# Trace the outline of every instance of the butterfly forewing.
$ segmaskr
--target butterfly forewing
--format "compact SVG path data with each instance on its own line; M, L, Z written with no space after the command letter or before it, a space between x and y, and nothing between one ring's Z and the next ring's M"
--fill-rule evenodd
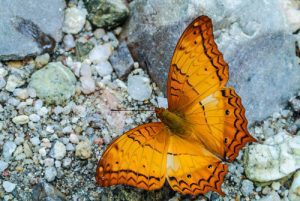
M222 54L219 52L213 36L212 21L206 16L200 16L191 23L184 32L178 42L172 58L169 72L167 88L168 106L170 111L180 111L191 104L206 97L225 85L228 79L228 65L224 60Z
M137 127L125 133L110 144L98 164L96 175L96 182L102 186L108 186L120 184L128 185L148 190L152 190L161 188L165 182L166 170L166 155L168 144L168 135L163 123L149 123Z

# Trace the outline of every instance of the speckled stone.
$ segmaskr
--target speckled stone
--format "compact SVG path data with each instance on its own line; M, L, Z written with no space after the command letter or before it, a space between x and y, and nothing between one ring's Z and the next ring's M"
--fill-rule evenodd
M70 69L66 67L59 62L52 62L45 67L40 70L36 71L32 76L29 85L31 88L35 89L37 96L42 99L47 103L51 103L62 104L72 96L74 95L75 91L76 78Z

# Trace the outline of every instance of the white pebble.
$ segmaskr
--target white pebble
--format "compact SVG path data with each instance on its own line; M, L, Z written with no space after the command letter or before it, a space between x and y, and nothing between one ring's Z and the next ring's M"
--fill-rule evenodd
M54 131L53 126L49 125L47 126L46 127L46 131L50 133L54 133Z
M62 132L65 133L72 133L73 131L72 126L67 126L63 128Z
M39 155L43 157L46 156L47 152L45 148L43 147L39 149Z
M158 107L165 108L169 107L168 106L168 100L166 98L162 97L157 97L157 101Z
M30 141L33 145L38 146L40 143L40 141L38 137L32 137L34 138L30 138Z
M4 161L0 160L0 173L1 173L8 167L8 163Z
M43 105L43 101L39 99L35 101L34 105L34 109L37 111L41 109Z
M20 124L18 125L27 124L29 121L29 117L26 115L20 115L15 117L11 120L16 124Z
M4 78L0 77L0 89L4 88L6 84L6 82Z
M50 154L51 156L52 157L58 160L60 160L64 158L66 154L66 149L65 145L61 142L60 141L56 141L56 142L53 147Z
M152 89L150 85L150 79L139 75L132 75L128 77L128 92L131 97L136 100L143 101L149 99L151 95L152 91Z
M45 179L49 182L54 181L57 175L57 172L55 167L47 167L45 170Z
M44 159L44 164L46 167L50 167L54 166L54 159L52 158L48 158Z
M68 34L64 36L63 42L65 50L67 51L75 47L75 42L74 37L70 34Z
M14 96L15 96L23 100L28 98L29 96L28 92L26 88L22 89L20 88L18 88L13 91Z
M110 62L106 61L100 61L99 63L95 65L95 68L98 74L102 77L107 76L105 75L110 75L113 71L112 64L111 66Z
M31 88L28 88L27 91L28 91L28 95L32 98L35 98L36 97L36 93L35 89Z
M1 67L0 68L0 76L1 78L5 77L8 73L8 72L5 68Z
M56 168L60 168L61 166L61 161L56 160L55 162L55 166Z
M76 34L79 32L80 32L84 25L86 20L87 11L84 9L79 9L74 7L72 8L67 8L65 11L65 17L63 25L63 30L65 33Z
M37 111L38 115L43 116L47 115L48 111L49 110L45 107L41 107L39 111L38 109L38 113Z
M7 80L6 86L5 89L10 92L13 92L15 89L16 88L23 85L26 82L19 77L15 75L10 75Z
M89 94L94 92L96 87L95 85L95 81L90 77L82 77L80 78L82 91L85 94Z
M104 43L106 44L96 46L93 48L89 54L89 59L95 64L99 63L101 61L107 61L111 55L113 51L113 48L111 44L109 43Z
M44 54L40 55L36 57L35 62L37 67L40 68L46 65L46 63L47 65L50 59L50 55L47 53Z
M65 158L63 161L63 167L69 167L71 165L72 159L70 158Z
M79 143L76 147L76 149L75 156L80 158L81 159L87 159L91 157L92 153L90 143L87 141L81 141L83 142L79 142Z
M3 187L6 192L12 192L15 188L16 186L17 185L8 181L4 181L3 183Z
M36 114L33 114L29 115L29 117L30 121L35 122L39 122L40 120L40 116Z
M79 143L79 139L77 135L73 133L71 133L69 138L70 142L74 144L78 144Z

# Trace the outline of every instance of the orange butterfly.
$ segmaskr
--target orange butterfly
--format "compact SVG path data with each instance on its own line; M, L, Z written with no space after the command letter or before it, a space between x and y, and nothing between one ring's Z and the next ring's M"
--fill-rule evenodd
M223 161L233 161L242 147L247 143L256 141L248 132L244 108L239 97L232 88L224 87L228 80L228 66L214 41L211 19L206 16L200 16L191 23L186 29L179 40L172 58L167 85L168 109L156 108L155 111L161 122L150 123L141 125L125 133L110 144L100 160L96 172L96 182L102 186L109 186L119 184L124 184L148 190L153 190L161 188L167 180L172 189L181 193L194 195L203 194L209 191L215 191L224 196L220 187L229 167Z

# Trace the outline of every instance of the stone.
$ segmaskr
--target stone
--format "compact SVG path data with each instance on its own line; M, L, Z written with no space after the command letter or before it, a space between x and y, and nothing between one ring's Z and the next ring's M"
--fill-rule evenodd
M20 124L18 125L27 124L29 121L29 117L26 115L20 115L15 117L11 120L16 124Z
M248 146L245 152L244 159L245 173L247 177L253 181L260 182L268 182L278 180L287 176L294 172L300 168L300 162L299 158L300 154L300 136L291 137L287 133L283 132L269 138L262 144L255 144Z
M67 200L66 196L49 183L45 182L41 182L33 186L32 195L32 197L33 201L47 200L58 201L65 201Z
M100 61L99 63L94 66L98 74L102 77L109 75L111 75L111 74L113 71L112 64L111 66L110 62L106 61Z
M281 201L281 199L279 195L277 195L279 194L273 191L272 193L258 200L259 201Z
M10 141L6 141L3 146L2 155L3 156L5 161L9 161L10 160L12 155L15 150L16 150L17 146L14 142Z
M35 122L39 122L40 120L40 116L36 114L33 114L29 115L29 117L30 121Z
M73 7L71 8L67 8L65 11L65 16L63 26L63 32L70 34L76 34L81 31L84 26L86 19L87 12L85 9L75 8L77 7Z
M63 39L63 44L66 51L67 49L67 51L75 47L76 44L75 43L74 37L70 34L66 34L68 35L65 35Z
M81 88L83 93L85 94L89 94L94 92L96 88L95 81L91 78L93 77L89 77L85 76L86 77L82 77L80 78L81 84Z
M253 183L249 180L243 180L242 183L241 191L244 196L248 196L253 192L254 188L254 187Z
M56 141L56 142L53 147L50 153L50 156L58 160L60 160L64 158L66 154L66 149L65 145L61 142L60 141Z
M10 92L12 92L16 89L15 88L22 86L25 82L20 76L12 74L13 75L9 75L7 80L5 89Z
M298 170L294 176L292 184L289 190L289 200L292 201L296 201L300 200L300 170Z
M33 155L33 153L30 146L27 141L24 141L23 146L23 150L27 158L31 158Z
M75 93L76 78L70 69L66 67L59 62L52 62L43 68L37 71L32 75L29 83L29 87L35 89L37 96L42 99L47 103L52 104L50 103L60 104L64 103L72 97Z
M122 79L123 78L125 78L132 69L134 64L134 61L125 42L121 42L116 51L115 50L109 60L111 63L118 77Z
M50 59L50 55L47 53L44 54L40 55L35 58L35 62L37 67L40 68L46 65L46 63L47 65Z
M39 137L33 137L29 139L31 140L30 141L33 145L38 146L40 143Z
M8 163L4 161L0 160L0 173L1 173L8 167Z
M290 97L300 90L300 68L298 68L297 59L295 52L295 39L290 31L290 26L286 21L284 12L281 4L281 0L276 0L258 1L254 3L250 0L238 0L234 4L230 1L210 0L199 1L189 0L170 0L166 1L154 0L135 0L130 3L130 7L132 15L129 20L125 28L121 38L127 38L129 48L135 60L139 62L143 68L146 68L150 75L164 93L166 90L166 86L168 71L173 51L182 32L191 21L200 15L206 15L212 18L215 38L220 50L223 54L225 59L229 64L230 76L228 86L233 86L241 98L246 109L246 115L251 125L256 120L262 120L276 111L279 111ZM171 12L166 12L169 8L173 8ZM272 94L272 96L264 95L261 94ZM273 66L277 66L276 70Z
M143 101L149 99L151 95L152 91L152 89L150 85L150 81L149 78L144 77L140 75L130 75L128 78L128 92L131 97L136 100Z
M111 44L109 43L104 43L106 44L96 46L90 51L89 55L89 59L95 64L96 64L102 61L107 61L113 52L113 48Z
M57 171L55 167L46 167L45 170L45 179L49 182L54 181L57 175Z
M28 92L26 88L18 88L14 90L13 93L14 95L20 99L24 100L28 98L29 96Z
M126 20L129 15L129 10L124 1L120 0L84 0L87 9L89 14L89 18L93 24L99 27L102 27L106 29L112 29L120 25Z
M48 50L53 51L55 45L55 41L59 42L61 40L62 34L61 30L63 21L65 2L64 0L46 0L42 1L36 0L21 1L17 0L5 0L0 2L0 60L20 60L27 56L37 55ZM50 44L51 48L47 49Z
M4 88L6 86L6 82L4 78L0 77L0 89Z
M77 144L75 152L75 156L81 159L87 159L91 157L92 153L91 149L91 145L90 145L89 141L82 141Z
M11 192L15 189L16 186L17 185L8 181L4 181L3 183L3 187L6 192L10 193Z

